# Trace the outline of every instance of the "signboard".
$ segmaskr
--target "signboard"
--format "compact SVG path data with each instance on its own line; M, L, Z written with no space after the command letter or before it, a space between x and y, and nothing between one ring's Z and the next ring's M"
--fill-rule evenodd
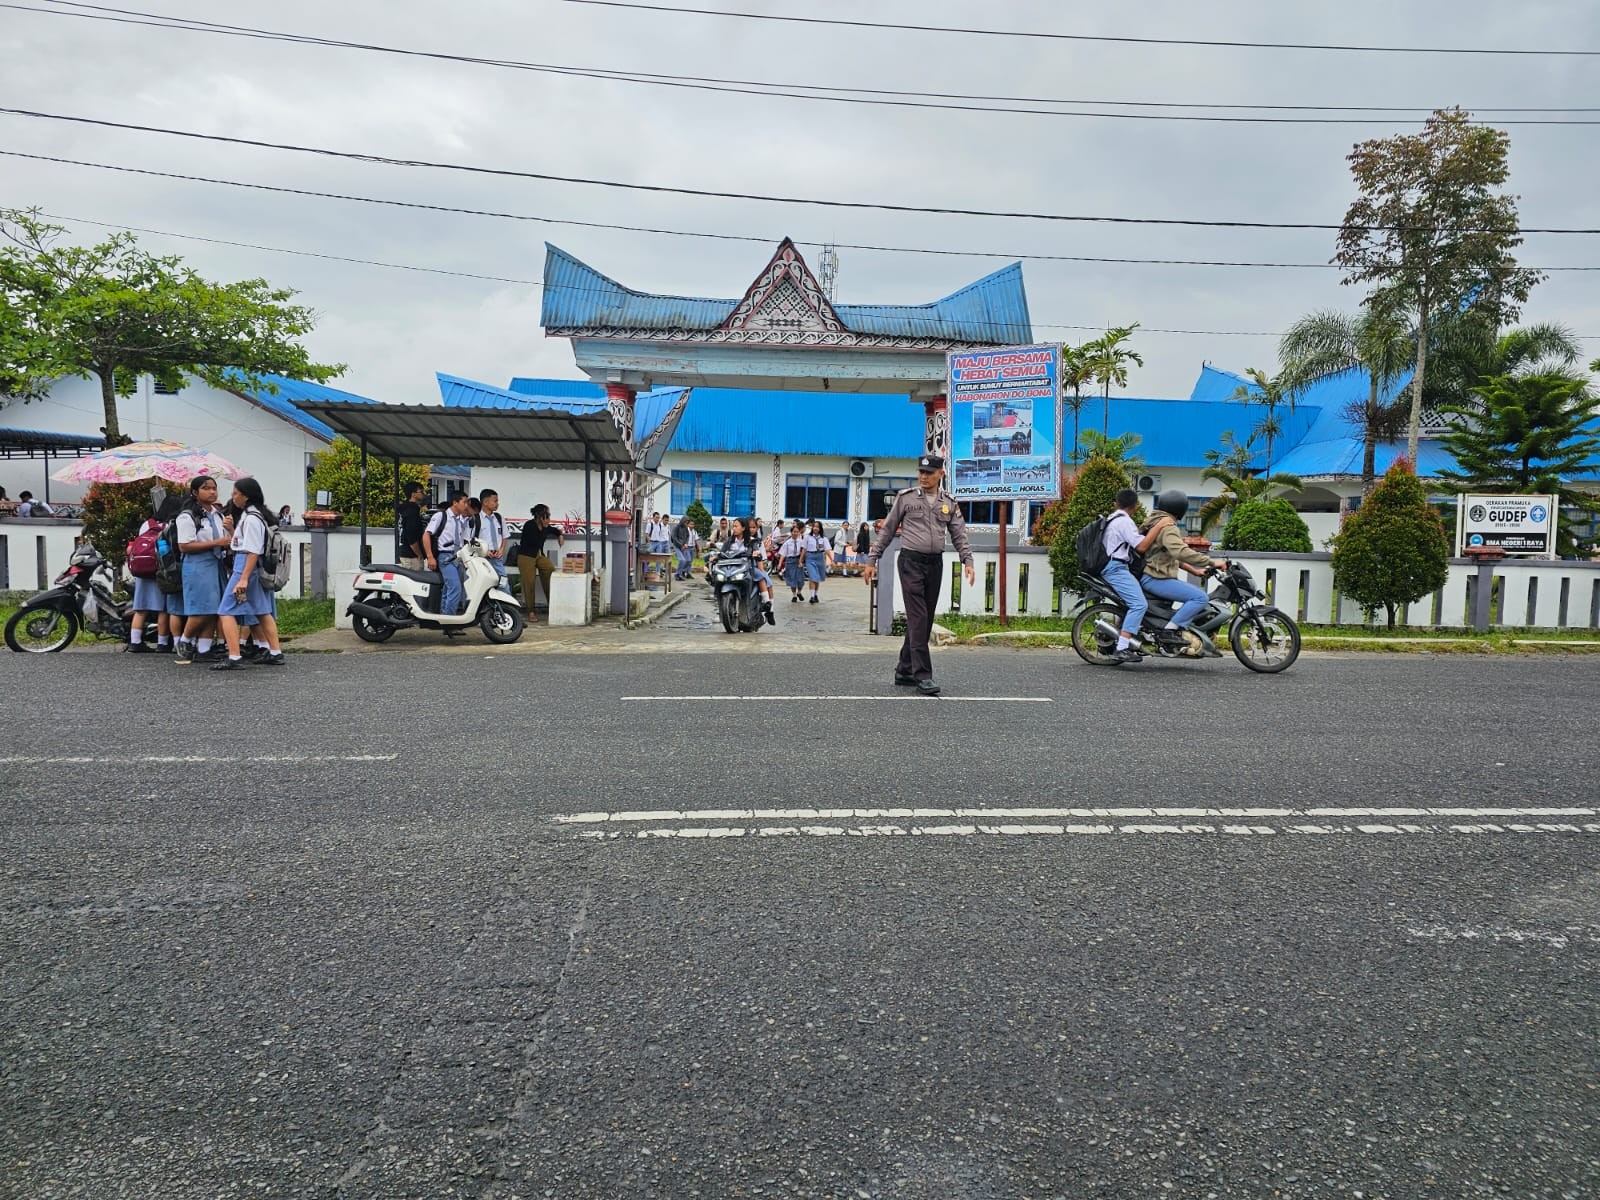
M1554 558L1559 497L1551 495L1519 496L1493 495L1464 495L1459 498L1457 513L1457 554L1464 554L1467 549L1477 547L1498 548L1508 555Z
M1031 346L995 350L951 352L947 357L951 457L947 487L958 500L1054 500L1059 494L1060 367L1058 346Z

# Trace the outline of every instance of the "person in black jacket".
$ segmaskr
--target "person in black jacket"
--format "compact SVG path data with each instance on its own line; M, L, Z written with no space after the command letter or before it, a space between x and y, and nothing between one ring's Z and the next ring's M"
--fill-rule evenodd
M412 482L405 487L405 501L400 505L398 514L400 549L399 566L421 571L424 561L422 544L423 520L419 501L425 489L421 483Z

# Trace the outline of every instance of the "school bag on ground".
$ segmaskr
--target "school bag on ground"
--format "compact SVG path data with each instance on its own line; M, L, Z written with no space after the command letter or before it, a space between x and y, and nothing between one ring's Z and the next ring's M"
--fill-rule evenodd
M127 544L126 551L127 564L130 574L138 578L152 579L157 576L160 563L159 545L166 527L158 522L146 522L139 533Z

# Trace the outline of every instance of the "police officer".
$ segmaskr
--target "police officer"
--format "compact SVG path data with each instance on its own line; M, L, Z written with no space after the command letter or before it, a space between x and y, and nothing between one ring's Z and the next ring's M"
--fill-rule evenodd
M869 587L874 583L879 559L898 532L902 541L898 562L898 574L906 609L907 629L894 676L895 685L915 686L922 695L937 696L941 689L933 680L929 643L934 614L942 588L944 544L947 532L964 566L967 585L975 584L975 570L964 519L954 498L942 488L944 459L936 455L924 455L918 462L918 486L899 492L881 531L868 554L864 577Z

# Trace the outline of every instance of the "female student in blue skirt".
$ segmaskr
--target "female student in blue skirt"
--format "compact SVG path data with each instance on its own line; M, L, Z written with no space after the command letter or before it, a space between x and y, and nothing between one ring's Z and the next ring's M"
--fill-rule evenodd
M154 577L135 576L131 606L133 611L130 626L128 653L172 653L170 641L171 623L168 614L167 597L160 589ZM170 524L179 504L178 498L171 497L151 516L142 523L136 536L159 530ZM148 632L155 632L156 639L153 643L145 637ZM154 630L149 629L150 617L155 617Z
M255 661L262 666L284 666L275 618L275 593L269 592L262 586L258 567L273 519L265 502L260 484L254 478L246 477L235 481L232 498L239 515L232 538L233 568L218 607L219 621L227 646L227 658L213 665L212 670L233 670L243 665L240 642L240 624L255 623L257 639L265 638L269 652Z
M183 560L183 595L188 615L179 635L175 664L190 665L196 658L211 656L226 573L225 560L231 541L233 521L223 515L217 504L218 486L214 477L200 476L190 481L187 500L177 518L176 535Z
M783 567L785 585L792 591L791 603L801 602L804 584L803 561L803 536L801 523L796 521L791 524L788 537L782 542L779 551Z
M833 565L832 544L824 535L820 521L813 520L803 539L803 562L810 591L809 604L819 604L819 593L821 582L826 578L829 568Z

